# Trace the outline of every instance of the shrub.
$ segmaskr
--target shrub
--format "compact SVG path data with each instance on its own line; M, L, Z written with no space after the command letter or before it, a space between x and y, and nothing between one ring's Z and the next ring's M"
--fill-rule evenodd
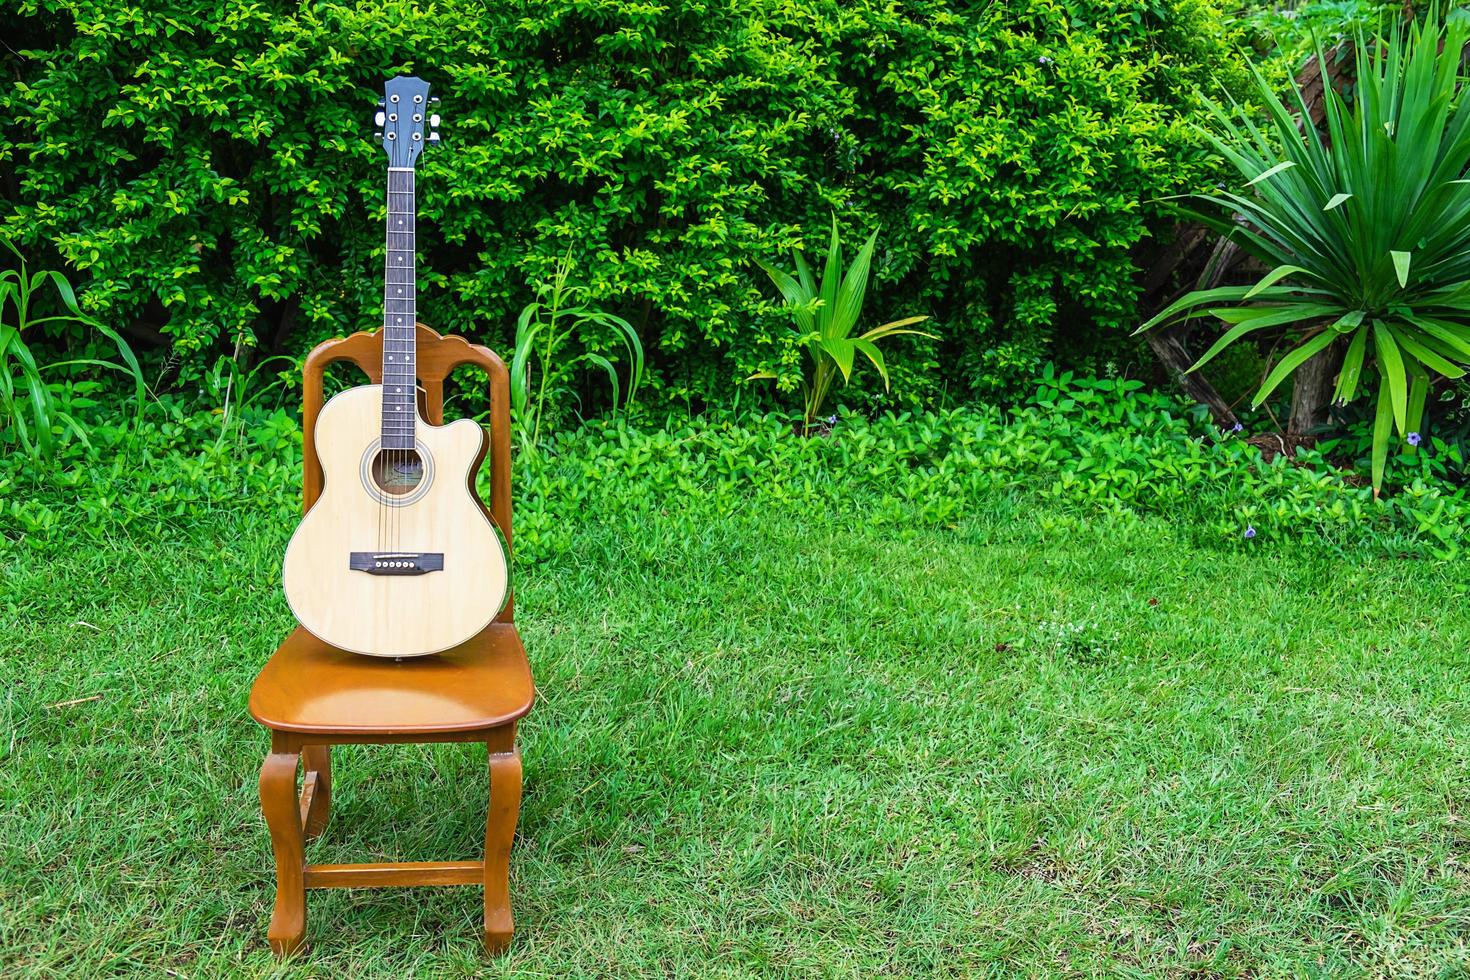
M943 345L917 344L892 366L895 387L910 397L948 385L988 392L1013 388L1051 355L1086 363L1117 352L1135 318L1130 249L1163 220L1157 198L1196 185L1204 158L1184 124L1197 85L1230 67L1219 14L1208 0L1028 0L1007 4L801 0L650 5L597 0L419 5L158 0L147 7L80 0L20 0L7 16L9 85L0 91L8 138L0 146L0 171L11 171L0 223L27 243L49 242L93 280L84 303L115 321L157 326L184 350L223 349L237 336L268 350L300 350L325 336L377 324L381 262L382 154L365 135L384 77L417 70L443 95L445 145L421 160L421 314L428 323L508 350L516 313L571 246L595 304L629 319L650 350L651 382L670 396L721 396L754 371L794 365L803 355L786 341L786 316L751 277L753 258L771 259L824 231L830 209L845 215L843 233L885 228L874 271L892 308L933 314Z

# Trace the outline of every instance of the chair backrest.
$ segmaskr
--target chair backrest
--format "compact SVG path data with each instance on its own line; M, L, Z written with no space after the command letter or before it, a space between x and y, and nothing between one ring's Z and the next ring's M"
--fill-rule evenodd
M416 355L420 412L431 425L443 424L443 382L456 367L469 364L486 370L489 380L491 499L488 508L476 493L476 502L502 533L509 561L512 545L511 463L511 433L508 372L505 363L492 350L455 336L443 336L419 322L416 331ZM324 342L312 350L305 361L303 384L303 510L309 510L323 491L323 475L314 444L315 423L324 401L324 371L331 364L347 360L357 366L373 384L381 383L383 343L381 332L362 332ZM513 590L496 622L513 622Z

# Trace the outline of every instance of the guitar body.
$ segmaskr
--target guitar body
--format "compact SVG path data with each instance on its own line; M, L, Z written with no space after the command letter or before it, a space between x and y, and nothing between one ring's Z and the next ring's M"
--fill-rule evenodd
M384 406L382 385L352 388L333 397L320 411L314 437L324 476L324 490L292 537L284 558L283 583L288 604L302 626L329 645L361 654L386 657L413 657L447 650L475 636L495 618L507 598L508 568L500 538L471 487L488 445L482 428L471 419L443 426L427 425L412 407L414 450L380 450Z

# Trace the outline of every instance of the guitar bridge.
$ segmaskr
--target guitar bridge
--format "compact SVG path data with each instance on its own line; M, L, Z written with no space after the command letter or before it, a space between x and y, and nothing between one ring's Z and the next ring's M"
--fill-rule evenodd
M443 553L398 552L350 552L349 568L375 575L419 575L443 569Z

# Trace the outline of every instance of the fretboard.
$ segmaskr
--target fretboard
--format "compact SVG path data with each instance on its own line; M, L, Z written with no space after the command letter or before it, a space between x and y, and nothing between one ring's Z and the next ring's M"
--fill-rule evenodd
M414 171L409 169L389 167L387 175L388 191L383 338L384 354L382 378L383 392L381 446L386 449L412 449L414 445L416 374L415 345L415 289L416 277Z

